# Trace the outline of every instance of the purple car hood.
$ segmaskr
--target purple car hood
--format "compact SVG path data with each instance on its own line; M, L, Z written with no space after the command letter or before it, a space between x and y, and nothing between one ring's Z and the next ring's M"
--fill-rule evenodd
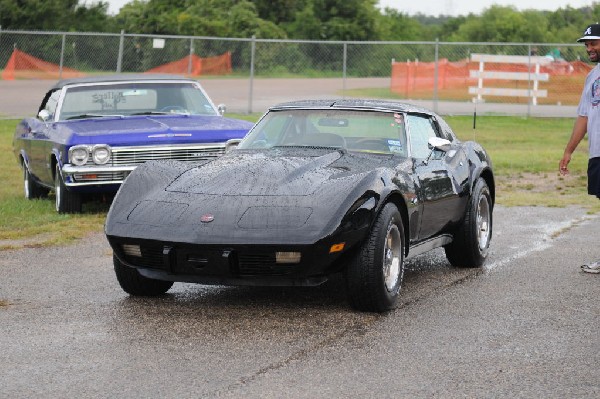
M217 116L199 116L193 115L141 116L106 118L98 118L66 122L61 124L61 129L68 130L72 138L72 142L83 143L88 141L92 143L104 142L111 145L119 144L124 145L145 143L143 144L163 143L170 141L179 143L194 142L221 142L235 138L243 138L252 125L250 122Z

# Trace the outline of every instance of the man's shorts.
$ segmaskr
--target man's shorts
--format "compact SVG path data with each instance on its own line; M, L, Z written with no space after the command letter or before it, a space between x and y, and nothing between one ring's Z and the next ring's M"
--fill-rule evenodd
M594 158L590 158L588 162L588 194L597 196L600 200L600 157L596 157Z

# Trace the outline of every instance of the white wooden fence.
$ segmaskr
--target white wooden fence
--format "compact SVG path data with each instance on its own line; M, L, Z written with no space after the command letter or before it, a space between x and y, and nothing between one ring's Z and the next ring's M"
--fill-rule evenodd
M549 81L549 73L540 73L540 66L550 64L553 60L544 56L528 56L506 55L478 54L471 54L471 61L475 62L479 62L479 70L470 70L470 77L479 79L477 87L469 86L469 94L474 94L478 96L473 100L479 102L483 101L483 96L500 96L527 97L531 98L532 104L537 106L537 97L547 97L547 90L539 89L539 81ZM490 87L484 87L484 83L485 79L492 80L523 81L531 81L532 87L525 89ZM486 70L486 63L500 63L521 64L530 65L529 72L518 72ZM535 68L531 72L531 67Z

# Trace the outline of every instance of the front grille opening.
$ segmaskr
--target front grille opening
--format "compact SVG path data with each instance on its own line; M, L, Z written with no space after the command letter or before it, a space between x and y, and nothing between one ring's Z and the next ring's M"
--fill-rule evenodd
M274 250L273 252L253 253L240 253L238 257L238 266L239 274L243 276L274 276L287 275L293 272L297 268L297 264L278 264L276 261L276 256Z
M122 244L122 250L127 262L135 266L159 269L165 269L163 258L163 245L152 245L144 244L140 245Z

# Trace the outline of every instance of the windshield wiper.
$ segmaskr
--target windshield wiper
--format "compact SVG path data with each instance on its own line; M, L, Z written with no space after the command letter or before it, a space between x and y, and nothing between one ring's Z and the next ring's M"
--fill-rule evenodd
M103 114L85 113L66 118L66 120L80 119L91 118L96 118L113 117L117 117L121 118L124 116L122 115Z
M158 111L144 111L142 112L133 113L130 115L162 115L171 114L170 112Z

